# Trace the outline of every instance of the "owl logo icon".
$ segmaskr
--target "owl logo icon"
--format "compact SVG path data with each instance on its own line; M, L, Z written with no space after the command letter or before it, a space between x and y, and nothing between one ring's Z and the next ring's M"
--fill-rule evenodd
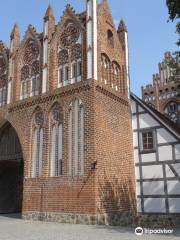
M143 235L143 228L139 227L138 226L135 230L135 234L139 236Z

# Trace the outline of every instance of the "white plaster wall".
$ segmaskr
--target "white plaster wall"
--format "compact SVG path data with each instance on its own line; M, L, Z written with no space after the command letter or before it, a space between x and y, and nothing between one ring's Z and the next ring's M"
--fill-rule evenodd
M139 167L135 167L135 171L136 179L140 179Z
M138 112L144 112L145 111L139 104L138 107Z
M136 102L132 100L131 103L131 108L132 114L136 113Z
M171 198L167 201L169 201L170 213L180 213L180 198Z
M138 212L142 212L141 205L141 199L139 198L137 198L137 210Z
M169 167L170 166L166 165L166 177L171 177L169 178L174 177L175 177L174 173L172 171Z
M43 71L43 76L42 89L42 93L45 93L47 89L47 68L44 68Z
M75 175L78 175L78 162L79 158L78 160L79 153L78 144L79 146L78 141L79 136L78 125L78 116L79 112L77 111L79 111L78 106L79 103L77 99L75 102L74 112L75 114L75 118L74 122L75 120L74 127L75 128L74 131L75 131L74 133L75 137L74 135L75 139L74 147L75 163Z
M155 119L150 116L150 114L146 113L145 114L141 114L139 115L140 119L140 128L147 128L152 127L159 126L159 124Z
M152 162L156 161L156 153L150 153L146 154L141 154L142 162L151 162L154 161Z
M138 149L134 149L134 159L136 163L139 163L139 158Z
M171 165L179 176L180 176L180 163L175 163L177 164L171 164Z
M42 50L44 50L43 53L43 63L46 64L48 63L48 40L47 38L44 42L44 46L43 44L44 49Z
M133 144L134 148L137 147L138 147L138 136L137 132L133 132Z
M164 181L155 181L153 182L144 182L143 185L143 191L144 195L152 195L163 194L163 195L165 194L164 189Z
M176 144L178 145L175 145L175 157L176 159L180 159L180 144Z
M136 130L137 128L137 117L138 116L134 115L132 117L132 126L133 130Z
M168 181L167 184L168 190L168 194L180 194L180 182L176 180L177 181Z
M12 81L8 82L8 87L7 100L7 104L9 104L11 100L11 88L12 82L10 82Z
M173 158L172 153L172 146L170 145L168 146L164 146L158 147L159 159L161 161L172 160L172 156Z
M129 71L129 54L128 39L128 33L125 31L124 35L125 33L125 44L126 52L125 50L126 60L126 64L127 78L127 85L128 93L128 97L130 97L130 86Z
M143 199L145 200L144 203L144 211L148 213L165 213L166 209L165 211L165 199L163 198L154 198L156 199L150 198L146 198L148 199Z
M140 183L138 181L136 184L136 195L140 195Z
M94 70L94 79L97 80L97 54L98 50L97 49L97 33L98 35L97 30L97 0L93 0L93 42L94 46L92 47L94 48L93 51L94 60L93 58L94 68L93 68Z
M163 176L162 165L153 165L149 166L143 166L142 168L143 172L142 170L143 174L143 178L147 179L148 178L162 178Z
M166 129L162 128L161 129L157 129L157 137L158 143L163 143L174 142L177 140L172 136L173 135L169 133Z

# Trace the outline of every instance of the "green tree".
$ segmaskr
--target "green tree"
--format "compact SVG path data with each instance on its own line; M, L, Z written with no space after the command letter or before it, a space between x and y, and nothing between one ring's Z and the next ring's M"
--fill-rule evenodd
M169 20L173 22L176 21L177 21L176 26L176 31L179 37L178 42L177 40L177 45L179 48L180 44L180 20L179 22L180 16L180 0L166 0L166 3L168 8L169 16ZM174 55L174 58L168 63L172 70L173 75L173 79L180 81L180 78L177 78L177 76L180 76L180 51L176 51L173 55Z

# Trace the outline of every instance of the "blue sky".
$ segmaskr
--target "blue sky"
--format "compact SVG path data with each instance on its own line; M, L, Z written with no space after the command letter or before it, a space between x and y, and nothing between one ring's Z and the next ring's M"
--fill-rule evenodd
M152 80L152 74L157 72L158 70L157 64L163 57L165 51L173 51L177 49L175 43L177 40L177 36L175 33L175 23L167 23L168 16L168 12L165 4L166 0L140 0L136 1L130 0L108 0L116 25L122 17L125 21L128 28L129 34L130 60L131 84L131 90L140 96L141 91L141 86L150 83ZM21 32L21 38L23 37L28 25L31 24L35 26L38 31L42 31L44 14L49 3L53 6L57 22L60 21L60 17L66 4L68 3L72 4L77 11L82 11L85 7L85 0L17 0L7 0L1 2L0 27L0 39L9 45L9 36L15 21L19 24Z

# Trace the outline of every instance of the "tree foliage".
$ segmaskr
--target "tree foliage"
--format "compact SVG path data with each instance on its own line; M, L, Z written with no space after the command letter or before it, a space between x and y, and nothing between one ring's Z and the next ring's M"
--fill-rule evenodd
M179 48L180 44L180 20L179 22L180 16L180 0L166 0L166 3L168 8L169 16L169 20L173 22L173 21L177 21L176 26L176 31L179 37L178 42L177 40L177 45ZM176 79L177 76L180 76L180 51L176 51L174 54L175 57L169 62L169 64L172 70L173 75ZM180 81L180 80L178 77L179 81Z

